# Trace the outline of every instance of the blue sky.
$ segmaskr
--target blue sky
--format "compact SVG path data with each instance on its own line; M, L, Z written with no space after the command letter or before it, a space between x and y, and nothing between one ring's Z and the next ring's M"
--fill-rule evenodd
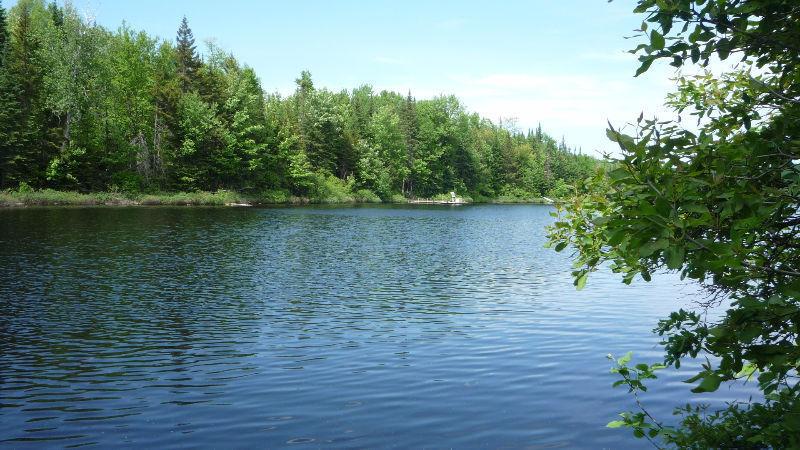
M183 15L187 16L200 48L208 38L256 70L266 91L292 92L294 80L302 69L310 70L316 85L338 90L370 83L376 89L409 90L419 99L447 93L459 96L467 108L493 120L514 118L519 129L534 128L540 121L545 131L587 151L614 150L605 137L606 119L619 126L640 114L661 114L664 95L671 90L670 70L659 66L643 77L632 78L638 62L624 51L636 45L626 38L643 18L632 13L634 0L607 0L446 1L351 1L168 0L73 0L78 9L108 28L116 29L124 20L132 27L171 40ZM3 2L9 8L15 1Z

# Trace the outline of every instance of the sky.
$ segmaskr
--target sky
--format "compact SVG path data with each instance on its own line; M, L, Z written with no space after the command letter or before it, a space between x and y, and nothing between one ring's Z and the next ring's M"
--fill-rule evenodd
M272 1L260 0L72 0L77 9L107 28L116 29L123 23L162 38L173 40L181 18L186 15L200 49L208 39L256 70L266 91L288 94L294 90L294 81L302 70L310 70L315 86L338 90L371 84L376 92L384 89L411 93L418 99L453 94L459 97L466 108L494 121L503 120L524 131L541 123L544 131L587 153L597 155L615 148L604 136L608 120L618 128L644 114L648 116L664 116L663 99L672 89L674 73L667 65L656 66L643 76L633 77L638 64L635 56L625 52L639 43L636 39L628 39L644 18L633 13L634 0L480 0L437 1L333 0ZM3 5L10 7L17 2L5 0Z

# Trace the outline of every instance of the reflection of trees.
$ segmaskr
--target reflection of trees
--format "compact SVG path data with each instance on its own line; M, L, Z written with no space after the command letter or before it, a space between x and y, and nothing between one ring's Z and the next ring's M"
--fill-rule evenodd
M174 389L177 385L198 386L204 392L223 385L217 372L251 369L241 348L252 342L258 328L257 315L249 301L249 277L239 268L251 266L252 245L248 230L257 216L249 212L212 209L102 209L43 209L3 212L0 228L4 243L0 247L0 279L14 281L0 284L0 359L0 380L17 380L17 386L38 387L31 395L19 398L22 403L54 398L53 408L72 404L67 399L95 402L98 410L114 405L105 401L124 395L116 391L155 386L170 388L174 392L188 392L192 389Z

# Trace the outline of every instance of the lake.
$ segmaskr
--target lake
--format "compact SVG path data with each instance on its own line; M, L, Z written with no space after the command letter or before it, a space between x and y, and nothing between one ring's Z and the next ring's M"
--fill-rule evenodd
M263 208L41 208L0 210L0 445L15 448L96 445L104 447L491 448L644 448L648 444L604 425L632 405L623 389L612 389L607 353L621 355L630 350L645 361L657 362L661 354L651 330L661 316L693 300L697 291L668 274L626 287L613 274L594 274L583 292L572 287L570 256L543 248L551 207L530 205L455 207L418 206ZM673 406L687 401L691 363L686 371L665 370L659 386L644 396L650 410L668 420ZM714 402L735 398L734 392L715 393Z

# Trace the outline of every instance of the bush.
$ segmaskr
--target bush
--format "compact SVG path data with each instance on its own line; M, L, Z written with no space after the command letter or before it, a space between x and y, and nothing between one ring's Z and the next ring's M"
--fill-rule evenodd
M541 203L542 201L541 196L537 193L530 192L518 187L512 187L507 185L502 188L500 195L493 201L497 203Z
M235 203L246 203L246 199L234 192L225 190L221 190L214 192L197 191L195 192L186 192L167 194L147 195L141 196L140 203L143 205L196 205L219 206Z
M272 190L265 190L259 195L258 200L260 203L269 204L281 204L290 203L292 199L291 194L287 190L279 189Z
M359 189L353 194L353 198L356 202L363 203L381 203L382 201L380 197L376 194L368 189Z
M127 195L132 196L140 193L143 191L144 181L142 177L136 173L130 172L120 172L111 176L111 191L119 191Z
M22 194L25 194L34 192L34 189L27 183L23 181L19 183L19 185L17 191L18 192Z
M314 185L312 189L311 201L315 203L346 203L353 202L354 199L348 183L327 172L315 172Z
M388 201L391 203L407 203L408 201L403 195L399 194L392 194Z
M569 185L562 179L557 179L554 184L554 187L548 192L547 196L553 199L560 199L567 198L571 196L573 192L573 188Z

